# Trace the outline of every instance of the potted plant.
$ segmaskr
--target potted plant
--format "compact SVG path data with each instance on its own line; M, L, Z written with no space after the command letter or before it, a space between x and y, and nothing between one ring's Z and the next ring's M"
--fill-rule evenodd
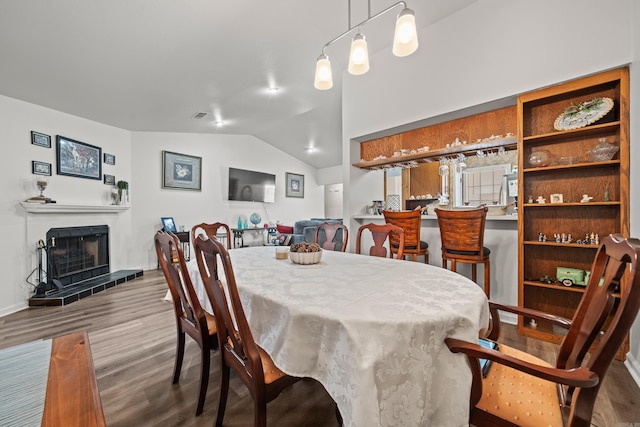
M118 196L119 204L121 205L125 205L125 202L128 201L128 193L129 185L127 181L126 181L121 180L116 183L118 190Z

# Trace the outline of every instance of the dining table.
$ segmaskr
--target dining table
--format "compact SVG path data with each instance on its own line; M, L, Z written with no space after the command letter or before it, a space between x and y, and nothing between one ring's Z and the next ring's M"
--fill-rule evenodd
M324 250L320 263L309 265L295 264L288 259L276 259L273 245L229 250L230 257L243 307L255 340L271 357L278 368L292 376L313 378L322 384L337 404L345 426L468 426L469 397L472 379L466 356L449 352L445 342L447 336L474 342L487 327L489 319L488 300L482 289L475 283L461 275L439 267L415 262ZM191 279L205 305L210 307L196 263L193 259L187 263Z

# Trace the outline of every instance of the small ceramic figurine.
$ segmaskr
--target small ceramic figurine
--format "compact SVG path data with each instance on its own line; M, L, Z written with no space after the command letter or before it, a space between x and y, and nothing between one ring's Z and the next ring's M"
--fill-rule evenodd
M546 199L542 196L538 196L537 200L536 200L538 204L544 204L546 203Z
M529 196L528 201L529 204L532 204L534 200L533 201L533 196Z
M541 242L543 241L543 237L544 237L542 232L540 232L538 236L538 241Z
M580 201L581 203L585 203L590 201L594 198L591 196L586 195L588 194L584 194L583 193L582 198Z

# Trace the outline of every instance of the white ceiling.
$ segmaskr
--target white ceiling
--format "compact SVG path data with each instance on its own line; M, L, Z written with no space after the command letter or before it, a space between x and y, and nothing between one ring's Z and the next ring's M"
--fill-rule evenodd
M328 91L317 91L313 86L314 63L324 44L348 29L349 3L344 0L278 0L264 1L235 0L0 0L0 94L132 131L186 132L252 135L317 168L341 165L341 71L345 68L351 34L326 50L333 64L334 88ZM422 28L467 6L475 0L408 0L408 6L415 11L417 26ZM390 47L396 14L402 9L397 7L361 28L369 44L370 54ZM351 23L355 25L369 17L366 0L352 0ZM394 4L394 0L371 0L371 16ZM195 112L208 112L204 119L192 119ZM274 95L266 90L272 85L280 88ZM226 123L218 128L212 123L219 118ZM315 154L306 152L309 146L317 147Z

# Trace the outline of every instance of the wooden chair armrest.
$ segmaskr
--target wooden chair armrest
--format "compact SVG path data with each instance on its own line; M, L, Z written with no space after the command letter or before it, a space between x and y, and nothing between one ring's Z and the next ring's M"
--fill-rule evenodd
M488 334L486 336L489 340L497 341L500 333L500 320L499 311L504 311L528 317L544 323L544 322L559 326L565 329L569 329L572 321L563 317L552 315L547 313L532 309L521 307L506 305L490 301L489 303L489 307L491 315L491 327Z
M599 376L585 367L581 367L572 369L561 369L533 364L502 353L498 350L488 349L477 344L448 337L445 341L450 350L454 353L463 353L468 357L470 362L481 358L491 360L496 363L499 363L534 376L550 381L570 386L586 388L596 386L599 382Z

